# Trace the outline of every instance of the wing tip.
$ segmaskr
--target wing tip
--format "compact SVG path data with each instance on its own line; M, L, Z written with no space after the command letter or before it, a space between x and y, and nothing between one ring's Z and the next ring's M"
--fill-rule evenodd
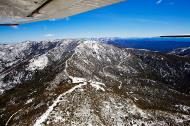
M0 24L0 26L18 26L20 24Z
M164 35L159 37L164 38L170 38L168 37L175 38L190 38L190 35Z

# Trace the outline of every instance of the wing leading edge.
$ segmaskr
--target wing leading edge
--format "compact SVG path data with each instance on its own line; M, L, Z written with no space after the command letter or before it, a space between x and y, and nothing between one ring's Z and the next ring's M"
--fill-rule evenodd
M32 22L51 19L63 18L81 13L88 11L105 6L120 2L126 0L1 0L0 3L0 25L2 25L7 24L5 25L19 24Z

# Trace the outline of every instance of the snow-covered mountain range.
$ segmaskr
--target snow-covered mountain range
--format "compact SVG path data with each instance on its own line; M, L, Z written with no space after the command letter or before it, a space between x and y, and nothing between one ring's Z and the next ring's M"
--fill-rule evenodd
M185 57L190 57L190 47L185 47L187 48L179 48L174 50L169 53L172 54Z
M140 49L120 48L114 46L110 44L106 44L111 39L65 39L61 40L35 42L29 41L13 45L0 45L0 89L1 93L0 98L0 125L27 126L40 126L44 125L51 126L73 126L77 125L82 126L86 125L91 126L101 125L126 126L137 125L141 126L146 125L161 126L165 125L168 126L173 125L179 126L183 125L188 126L190 122L190 59L187 57L181 57L171 54L167 54Z

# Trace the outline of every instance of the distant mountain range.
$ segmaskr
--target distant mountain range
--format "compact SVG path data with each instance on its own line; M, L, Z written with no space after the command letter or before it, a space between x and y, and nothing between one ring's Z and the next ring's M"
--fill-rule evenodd
M179 48L174 50L169 53L171 54L178 55L179 56L190 57L190 47L185 47L187 48Z
M115 38L102 38L100 39L67 39L51 41L42 41L38 42L32 41L28 41L12 45L0 45L0 120L0 125L11 126L44 126L86 126L96 125L107 126L130 126L134 125L143 126L189 126L190 122L190 58L181 56L177 53L166 53L147 50L149 47L142 49L127 48L126 40ZM171 51L174 49L167 46L167 52ZM156 47L153 44L151 48Z

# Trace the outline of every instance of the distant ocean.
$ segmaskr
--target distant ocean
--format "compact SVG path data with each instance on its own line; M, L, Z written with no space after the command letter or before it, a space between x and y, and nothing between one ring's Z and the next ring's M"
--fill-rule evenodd
M111 39L106 43L112 44L119 47L124 48L130 48L143 49L147 49L153 51L165 52L169 52L175 49L179 48L183 48L190 47L190 38L114 38L116 39Z

